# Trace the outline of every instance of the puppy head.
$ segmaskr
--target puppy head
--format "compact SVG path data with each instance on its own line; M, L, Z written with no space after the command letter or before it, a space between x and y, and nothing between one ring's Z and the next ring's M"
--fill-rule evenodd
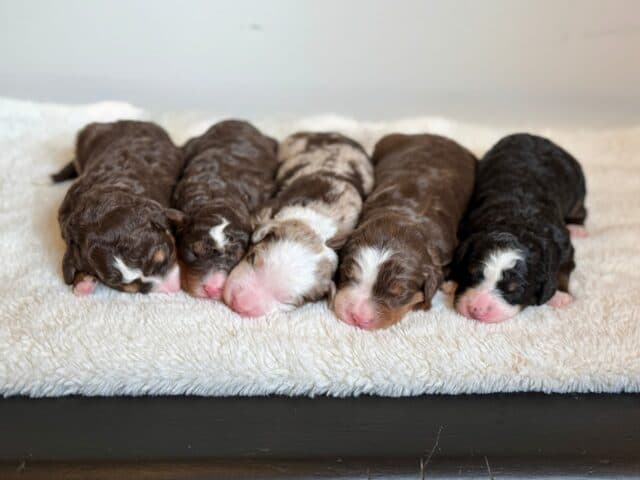
M489 323L500 322L512 317L526 306L544 303L555 291L557 281L556 276L552 273L554 261L554 248L541 249L531 242L524 243L510 233L474 234L459 245L451 269L451 279L457 283L455 298L455 307L458 312L470 318Z
M313 301L321 298L333 288L332 277L337 265L337 255L308 224L300 220L269 220L258 227L252 237L252 243L246 256L231 272L227 280L224 291L224 300L231 308L242 315L255 317L277 310L287 310L300 305L306 301Z
M164 208L158 203L143 199L129 199L121 204L100 201L95 204L89 203L69 217L63 226L68 247L63 260L63 272L66 284L74 284L74 292L80 295L91 293L97 280L114 289L132 293L164 292L171 293L180 289L179 269L176 259L176 249L171 230L171 222L181 217L180 212Z
M348 245L340 265L337 291L332 303L332 307L337 316L345 323L369 330L386 328L400 321L407 312L414 308L429 308L431 299L441 280L441 275L437 269L424 265L420 258L413 257L401 249L367 245L352 248Z
M182 263L182 288L193 296L220 300L228 273L240 260L246 251L249 242L250 232L250 226L247 222L243 222L233 211L216 209L202 212L195 216L186 217L177 229L177 235L178 255Z

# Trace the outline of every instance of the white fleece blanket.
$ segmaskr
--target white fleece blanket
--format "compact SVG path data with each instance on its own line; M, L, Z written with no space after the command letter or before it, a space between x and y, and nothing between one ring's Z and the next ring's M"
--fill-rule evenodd
M366 393L396 396L429 393L468 393L521 391L568 392L640 392L640 127L608 131L538 130L564 146L582 162L588 179L589 238L576 240L577 266L570 285L577 301L560 311L547 306L527 309L515 319L496 325L486 325L457 316L439 293L430 312L412 314L388 331L366 332L338 322L322 303L310 304L294 312L244 320L219 303L179 295L129 295L102 289L88 298L76 298L62 280L60 265L64 247L57 223L57 210L69 184L51 186L46 177L71 159L75 133L87 122L123 118L152 118L166 127L178 142L201 131L220 117L189 114L150 115L129 105L114 102L72 107L0 99L0 392L6 396L20 394L32 396L146 394L249 395L273 394L346 396ZM362 142L369 149L382 134L394 131L440 133L454 138L480 155L511 128L492 128L460 124L440 119L422 118L385 123L360 123L333 115L302 119L254 119L258 127L279 138L299 129L338 129Z

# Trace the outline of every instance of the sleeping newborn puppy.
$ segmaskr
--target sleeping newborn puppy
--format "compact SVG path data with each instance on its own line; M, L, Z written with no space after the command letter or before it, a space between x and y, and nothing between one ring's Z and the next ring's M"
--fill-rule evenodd
M332 307L337 316L346 323L365 329L387 328L397 322L412 308L429 309L432 298L444 278L444 269L452 258L457 241L456 232L472 192L477 160L470 152L451 140L435 135L410 135L392 134L381 139L375 147L373 158L377 186L365 202L360 223L342 250L336 294Z
M98 281L116 290L144 293L154 291L170 293L179 290L179 271L170 222L180 217L180 213L169 209L171 193L182 167L182 155L163 129L153 123L134 121L119 121L112 123L92 123L82 129L77 137L75 161L53 176L54 181L60 181L80 175L68 191L60 208L58 219L67 248L63 258L63 273L65 282L73 285L74 294L85 295L93 292Z
M246 251L252 230L250 214L272 196L274 185L274 179L277 167L277 141L263 135L249 123L235 120L227 120L214 125L205 133L188 141L183 148L185 167L181 178L174 192L173 206L185 214L184 220L177 228L176 238L178 253L182 266L182 288L194 296L220 299L228 273L240 260Z
M334 288L332 278L338 265L335 249L340 247L356 225L361 209L364 196L370 192L373 184L372 165L363 148L356 142L336 133L298 133L286 139L280 146L276 196L258 216L251 246L246 256L230 274L224 290L224 300L235 311L246 316L259 316L275 310L287 310L307 302L321 299Z
M585 180L581 167L571 155L545 138L526 134L514 134L501 139L479 163L474 196L460 231L461 239L451 270L451 279L457 283L455 306L458 312L468 317L485 322L500 322L513 316L526 306L548 303L554 306L562 306L573 300L568 291L569 277L574 267L574 250L570 240L570 231L584 237L585 205Z

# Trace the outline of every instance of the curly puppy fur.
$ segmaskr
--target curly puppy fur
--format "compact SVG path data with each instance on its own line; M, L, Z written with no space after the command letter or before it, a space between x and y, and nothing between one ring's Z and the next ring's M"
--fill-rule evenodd
M176 237L178 252L182 265L182 287L194 296L220 298L226 276L242 257L247 249L252 231L251 215L256 208L263 205L273 194L277 167L277 142L261 133L249 123L236 120L227 120L214 125L203 134L188 141L182 148L185 160L185 168L173 196L173 206L185 214L185 218L177 229Z
M171 194L182 167L182 155L162 128L152 123L135 121L119 121L112 123L91 123L81 130L77 138L75 160L52 178L57 181L80 176L69 189L59 210L59 224L67 247L63 260L63 272L65 283L74 285L76 293L83 294L91 292L97 280L112 288L124 291L146 293L154 289L163 290L169 275L176 276L176 255L170 220L180 215L169 209Z
M585 178L579 164L569 153L545 138L527 134L513 134L502 139L480 160L472 203L460 230L461 241L452 266L451 277L458 285L455 298L457 309L465 315L484 321L500 321L512 316L526 306L543 304L551 299L557 291L568 292L569 278L574 266L574 252L567 224L583 225L587 214L584 203L586 192ZM471 291L486 290L488 303L484 305L465 304ZM502 310L501 314L490 315L492 306Z

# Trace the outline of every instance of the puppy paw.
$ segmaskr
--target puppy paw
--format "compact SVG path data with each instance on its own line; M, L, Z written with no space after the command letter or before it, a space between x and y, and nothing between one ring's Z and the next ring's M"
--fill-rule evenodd
M571 294L558 290L557 290L551 299L546 304L556 308L560 308L565 306L573 302L573 298Z
M454 294L457 288L457 283L454 281L446 281L441 284L440 289L445 295L450 295Z
M84 296L92 294L95 289L97 285L97 279L90 275L84 275L80 278L77 278L73 286L73 293L78 296Z
M583 225L571 224L567 224L566 227L568 229L571 238L584 238L588 236L588 233L586 229Z

